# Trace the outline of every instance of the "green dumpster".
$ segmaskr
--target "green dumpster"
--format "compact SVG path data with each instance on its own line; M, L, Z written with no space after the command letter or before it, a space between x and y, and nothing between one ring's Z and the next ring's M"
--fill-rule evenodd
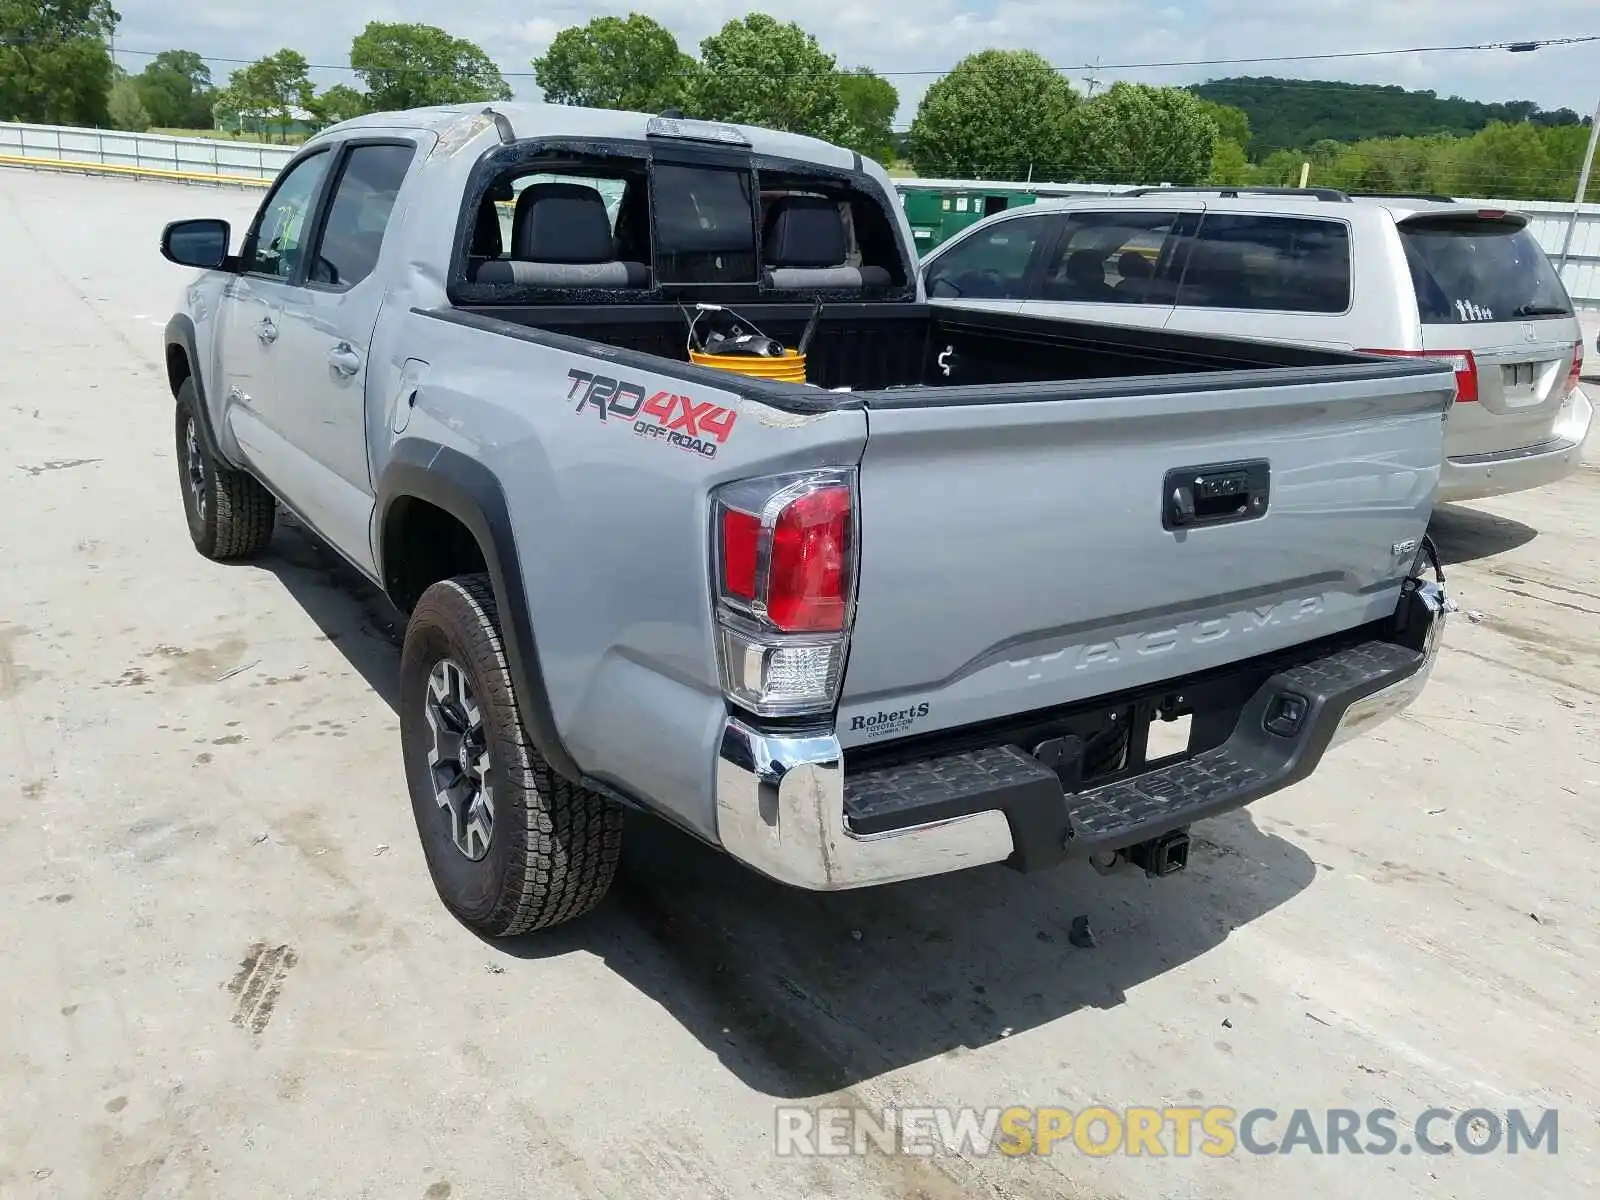
M948 187L939 185L925 186L908 182L897 185L919 255L924 255L943 241L982 218L1008 209L1036 202L1037 194L1017 188L989 189L979 182L969 186Z

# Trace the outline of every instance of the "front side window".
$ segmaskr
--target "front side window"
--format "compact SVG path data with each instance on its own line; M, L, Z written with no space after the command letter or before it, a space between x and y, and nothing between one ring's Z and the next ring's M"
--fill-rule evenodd
M967 237L936 258L928 269L926 288L929 297L997 300L1024 299L1028 268L1038 241L1046 227L1042 219L1030 216L1004 220Z
M311 212L332 157L328 151L322 151L300 161L291 168L270 194L257 218L256 229L244 261L245 271L285 279L293 277L303 257Z
M1035 299L1061 302L1138 303L1149 301L1152 279L1178 214L1174 212L1127 211L1073 212L1066 215L1061 239L1046 265Z
M392 209L416 150L410 145L365 145L352 148L340 175L309 277L315 282L340 289L351 287L365 279L375 268Z
M1350 236L1346 222L1297 217L1224 213L1206 215L1191 245L1176 302L1178 306L1316 313L1341 313L1349 308L1351 295Z

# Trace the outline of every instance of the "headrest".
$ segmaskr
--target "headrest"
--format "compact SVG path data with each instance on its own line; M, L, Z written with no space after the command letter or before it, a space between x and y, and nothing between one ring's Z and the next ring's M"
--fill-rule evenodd
M763 248L765 266L773 267L820 268L844 264L847 257L847 244L843 221L836 202L822 197L788 196L774 200L766 215Z
M615 259L611 227L604 200L595 188L569 183L542 183L529 186L518 197L513 224L512 257L519 260L554 263L598 263Z
M1065 273L1068 279L1075 283L1101 285L1105 283L1104 258L1100 252L1090 249L1082 249L1070 254L1065 265Z
M1122 252L1118 259L1118 274L1124 279L1146 279L1153 276L1154 269L1149 259L1143 254L1134 250L1127 250Z

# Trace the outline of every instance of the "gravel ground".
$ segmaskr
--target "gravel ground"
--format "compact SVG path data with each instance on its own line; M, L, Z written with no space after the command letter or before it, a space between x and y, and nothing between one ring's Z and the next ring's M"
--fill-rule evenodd
M155 252L161 222L185 214L247 219L259 193L0 170L0 551L0 944L0 1196L11 1197L597 1197L1102 1198L1586 1197L1597 1193L1596 801L1600 799L1600 471L1592 466L1549 490L1442 511L1434 524L1461 612L1427 694L1409 715L1334 753L1310 782L1198 828L1191 869L1159 884L1071 866L1038 878L991 869L864 893L819 897L773 886L649 823L636 823L616 891L595 916L546 936L490 946L446 916L424 872L397 759L394 626L386 606L290 526L256 565L214 566L192 552L182 521L159 336L184 279ZM1401 1145L1390 1155L1093 1156L1064 1144L1051 1155L776 1157L775 1107L783 1105L1215 1105L1280 1112L1256 1138L1280 1139L1292 1109L1394 1109ZM1410 1122L1428 1108L1560 1110L1559 1153L1415 1154ZM1076 916L1089 916L1098 945L1081 949L1069 935Z

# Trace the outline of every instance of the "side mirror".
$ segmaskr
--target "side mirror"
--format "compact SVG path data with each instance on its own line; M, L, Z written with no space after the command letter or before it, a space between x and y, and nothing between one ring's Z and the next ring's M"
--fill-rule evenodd
M163 230L160 249L164 258L178 265L207 269L221 269L228 260L231 232L229 222L219 219L193 219L169 223Z

